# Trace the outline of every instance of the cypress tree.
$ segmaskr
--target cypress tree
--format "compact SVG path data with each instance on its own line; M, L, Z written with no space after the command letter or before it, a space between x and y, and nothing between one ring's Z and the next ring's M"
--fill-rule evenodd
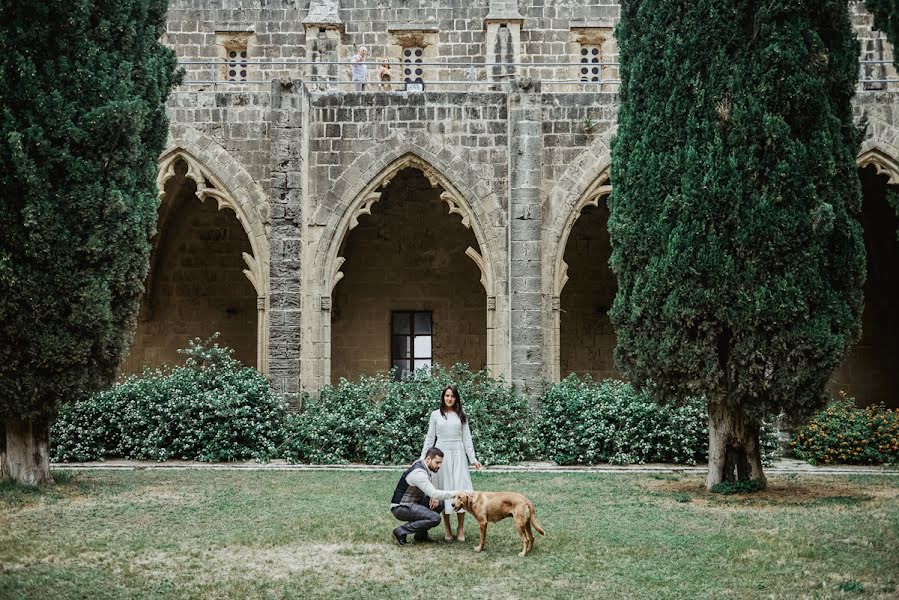
M623 0L618 30L622 77L618 132L612 146L612 196L610 202L611 263L618 280L618 292L611 314L617 333L616 361L635 383L649 387L661 400L704 395L709 409L709 487L726 480L753 480L764 488L758 436L761 419L781 413L798 418L822 405L828 378L860 331L865 257L858 215L862 201L855 160L860 138L850 106L858 74L858 47L845 0L715 1Z
M29 0L6 0L0 4L0 45L4 50L0 65L0 362L0 477L33 484L50 482L48 459L49 427L60 405L109 383L128 348L149 260L149 239L154 230L158 203L155 166L168 134L164 103L178 77L174 53L160 43L167 7L167 0L71 0L67 2L36 2Z

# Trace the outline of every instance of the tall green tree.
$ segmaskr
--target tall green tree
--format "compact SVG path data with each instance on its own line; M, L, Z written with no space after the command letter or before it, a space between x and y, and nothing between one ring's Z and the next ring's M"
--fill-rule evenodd
M850 103L857 79L859 47L851 26L846 0L733 0L623 0L617 33L622 77L618 132L612 147L611 262L620 286L611 314L617 333L616 361L635 383L649 386L661 399L703 394L709 411L709 488L725 480L753 480L765 486L759 450L759 428L762 418L783 412L797 418L824 402L826 382L859 332L865 257L858 215L861 199L855 161L860 135L853 121Z
M178 76L175 54L160 43L168 4L166 0L71 0L67 2L35 2L31 0L4 0L0 7L0 195L0 477L33 484L50 482L48 459L49 427L61 404L91 392L110 381L129 344L145 276L158 204L154 165L168 135L164 103Z

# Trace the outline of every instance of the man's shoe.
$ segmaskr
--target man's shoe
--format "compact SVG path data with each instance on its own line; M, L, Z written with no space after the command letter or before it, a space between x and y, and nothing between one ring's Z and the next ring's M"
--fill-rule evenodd
M406 534L399 531L399 528L393 530L392 535L397 544L401 546L407 545Z
M414 539L416 543L429 543L433 541L426 533L424 536L419 537L418 535L414 536Z

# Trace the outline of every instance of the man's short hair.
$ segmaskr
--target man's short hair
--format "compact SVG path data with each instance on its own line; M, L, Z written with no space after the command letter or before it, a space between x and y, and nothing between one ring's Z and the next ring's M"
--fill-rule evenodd
M443 457L444 455L443 451L436 447L431 447L426 451L425 458L432 458L436 456Z
M361 52L363 51L367 53L368 51L367 47L363 45L358 47L358 51Z

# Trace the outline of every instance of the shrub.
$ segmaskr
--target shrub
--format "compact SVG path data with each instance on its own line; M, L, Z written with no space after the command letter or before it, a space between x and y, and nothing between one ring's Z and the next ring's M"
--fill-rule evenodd
M187 357L185 365L165 370L145 371L141 377L134 376L85 400L64 406L52 430L53 458L60 462L94 460L113 456L133 459L222 461L250 459L266 460L274 456L281 441L286 407L270 390L266 378L232 358L230 349L209 344L196 339L182 352Z
M708 441L707 411L705 400L691 397L681 404L658 405L644 392L638 392L630 384L614 380L595 382L588 377L583 381L573 374L548 390L541 399L536 425L536 433L542 456L562 465L608 463L618 464L660 462L692 464L706 460ZM776 428L767 425L760 436L766 463L776 456L778 447Z
M537 436L544 456L562 465L572 464L669 462L693 464L701 459L708 440L705 425L705 404L698 400L692 400L679 409L658 405L644 393L637 392L630 384L612 380L597 383L588 377L582 381L575 375L570 375L545 393L541 400L537 424Z
M531 457L530 413L526 398L512 391L501 379L490 378L485 372L472 373L465 365L456 365L448 370L436 365L430 372L418 371L396 382L390 374L361 377L356 383L341 379L336 387L328 386L322 389L319 398L307 400L303 412L288 417L282 454L290 462L334 463L355 462L374 464L406 464L420 455L430 413L438 407L440 395L446 385L453 384L458 386L466 414L470 417L470 425L478 459L487 464L505 464Z
M887 410L882 404L857 409L854 399L845 396L819 413L806 425L796 433L791 445L794 453L798 458L814 463L878 464L899 462L899 410Z

